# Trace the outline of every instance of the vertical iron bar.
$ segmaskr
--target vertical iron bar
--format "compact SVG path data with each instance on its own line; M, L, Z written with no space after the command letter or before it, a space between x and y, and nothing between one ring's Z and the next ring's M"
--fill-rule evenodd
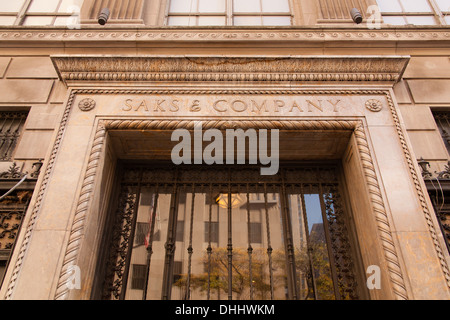
M304 195L303 184L301 184L301 193L302 211L304 222L305 229L305 233L307 245L307 253L309 262L310 274L312 284L312 288L315 300L318 300L317 290L316 285L314 269L314 267L312 259L312 248L310 244L309 233L308 221L307 217L305 201Z
M269 262L269 272L270 282L271 296L271 300L275 299L274 298L274 282L273 278L272 259L272 252L273 250L271 246L270 226L269 221L268 207L267 192L267 186L265 182L264 185L264 195L265 209L266 229L268 245L267 251Z
M207 296L207 300L210 300L211 278L210 280L211 274L211 256L212 252L211 241L211 237L212 225L211 227L212 221L212 204L214 200L214 198L212 188L212 184L210 184L210 194L211 200L210 198L209 213L208 236L208 245L207 249L208 261L208 283Z
M289 209L288 206L288 195L286 191L286 186L284 176L284 169L281 173L282 182L281 189L281 198L282 214L282 218L284 222L285 238L286 242L285 245L287 253L288 259L288 283L290 283L290 292L294 301L298 299L296 284L296 274L295 257L293 241L292 234L292 229Z
M7 119L8 119L8 116L6 115L5 114L3 122L0 129L0 135L2 139L1 138L0 150L0 155L3 148L3 144L4 145L6 141L7 133L4 131Z
M177 206L178 204L178 185L177 181L178 173L178 169L177 169L171 198L171 202L169 214L169 223L168 227L167 240L165 246L166 251L165 254L165 259L163 279L162 296L162 300L169 300L171 295L172 282L173 278L173 263L175 252L176 238L176 234L178 214Z
M336 271L336 265L333 252L330 234L330 230L326 213L326 208L323 197L324 195L322 185L323 184L319 183L319 194L321 210L324 230L326 240L327 244L327 249L329 257L330 263L330 267L332 276L335 295L336 300L340 300L340 293L338 285L338 279Z
M232 250L233 252L232 237L232 211L231 204L232 200L231 189L231 171L229 171L229 175L230 175L228 183L228 199L227 208L228 230L228 241L227 245L228 267L228 299L232 301L232 263L233 255Z
M151 259L153 252L152 248L153 242L155 224L157 208L159 196L159 188L157 183L154 196L153 203L151 222L148 244L147 251L146 270L145 283L144 285L143 300L147 300L147 293L148 285L150 270Z
M135 203L131 225L131 229L130 234L128 240L128 245L123 276L122 281L122 289L120 295L120 300L124 300L126 292L127 286L129 269L131 261L131 257L135 232L137 217L139 206L140 197L141 189L141 184L143 172L143 167L140 170Z
M12 116L10 125L6 132L6 149L2 158L2 159L7 160L9 160L8 154L14 141L14 134L12 131L13 126L14 122L14 116Z
M252 264L252 255L253 249L251 245L251 232L250 201L249 186L248 182L246 186L247 188L246 192L247 202L247 207L246 205L247 213L247 219L248 239L248 248L249 270L249 274L250 294L250 300L253 300L253 285Z
M186 291L185 298L186 300L190 300L190 291L191 269L192 259L193 249L192 245L193 229L194 212L195 190L195 183L193 183L192 186L192 195L191 200L192 198L191 209L190 226L189 243L188 250L187 248L188 254L188 271L187 278Z

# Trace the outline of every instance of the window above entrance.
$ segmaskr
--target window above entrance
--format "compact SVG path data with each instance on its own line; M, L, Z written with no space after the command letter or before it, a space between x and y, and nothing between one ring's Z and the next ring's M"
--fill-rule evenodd
M248 1L230 0L194 0L190 1L178 0L170 0L168 14L166 24L170 26L180 25L185 26L227 26L231 25L236 26L287 26L291 25L291 12L288 0L252 0Z

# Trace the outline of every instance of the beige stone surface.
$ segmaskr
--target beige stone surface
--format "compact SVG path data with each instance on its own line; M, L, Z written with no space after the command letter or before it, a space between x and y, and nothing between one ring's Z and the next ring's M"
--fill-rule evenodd
M7 68L11 60L11 58L9 57L0 57L0 78L3 78L5 74Z
M402 104L407 103L411 103L411 98L409 92L408 93L407 82L404 80L403 80L395 84L393 88L396 100L397 100L397 103Z
M7 72L7 78L57 78L57 74L51 61L50 57L13 57Z
M429 57L412 57L404 74L404 79L419 78L426 78L430 79L437 78L450 78L450 59L448 56L436 57Z
M355 139L353 136L349 143L347 151L342 160L342 163L345 176L348 196L349 195L351 219L355 225L356 231L352 236L357 240L361 256L364 271L368 266L375 265L379 266L382 270L387 270L384 254L382 250L380 238L378 236L378 230L373 212L363 167ZM381 274L381 280L382 286L381 290L368 290L369 299L393 299L389 277L386 271Z
M55 84L52 91L50 99L50 103L64 103L67 98L69 90L64 84L63 82L59 81L55 81Z
M63 140L58 159L58 163L55 164L52 181L47 190L46 201L39 219L36 224L36 229L42 229L59 230L69 228L70 231L69 221L73 207L77 204L77 192L80 181L84 175L83 168L92 129L92 126L68 126Z
M238 92L234 94L214 94L202 95L175 93L170 95L149 91L149 93L140 95L122 94L93 95L89 96L81 94L76 97L74 104L76 109L80 101L88 97L96 101L96 109L88 113L77 113L76 117L85 117L94 112L98 115L109 116L135 117L150 116L169 118L176 117L201 117L205 118L214 117L253 117L258 116L279 118L284 117L288 119L310 117L344 117L367 116L370 125L384 125L392 121L392 117L388 108L386 99L384 95L365 96L361 95L329 94L318 93L314 94L308 93L304 94L280 95L265 94L249 96ZM381 112L371 112L366 107L366 102L372 99L380 102Z
M437 126L430 108L428 106L420 105L399 105L400 112L407 130L437 130Z
M382 184L387 200L386 206L392 216L393 230L400 231L421 231L425 232L427 228L419 202L416 198L416 190L411 180L408 166L405 160L399 139L392 139L396 134L396 130L394 126L386 127L368 127L374 150L376 162L380 171L380 183ZM411 201L404 201L407 197Z
M413 149L415 155L417 159L422 158L432 160L443 160L445 161L448 157L448 153L441 136L438 131L426 131L423 130L419 131L408 131L407 133L411 142Z
M46 103L48 99L51 89L53 85L53 80L28 80L8 79L0 80L0 101L3 103Z
M54 133L53 130L25 130L23 133L18 146L13 156L16 159L22 160L29 159L42 159L46 157L48 149L51 143L52 138Z
M51 300L51 290L54 278L58 274L57 265L59 258L59 253L63 246L66 233L64 230L34 230L33 235L21 272L16 289L13 296L14 300Z
M29 130L53 130L57 128L59 123L60 114L62 113L62 106L50 105L36 105L31 108L27 118L26 129Z
M450 80L432 80L428 79L426 80L409 80L408 83L415 103L437 103L450 104Z
M438 260L430 236L428 232L400 232L396 233L404 259L407 266L407 270L413 293L413 299L422 300L448 300L449 292Z

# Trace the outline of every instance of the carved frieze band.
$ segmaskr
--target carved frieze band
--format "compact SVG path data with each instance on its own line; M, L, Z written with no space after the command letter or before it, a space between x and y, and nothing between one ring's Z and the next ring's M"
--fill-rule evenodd
M317 29L309 29L305 28L297 29L291 27L282 29L249 29L241 30L221 28L216 30L206 30L189 28L151 29L114 29L110 30L98 29L69 30L65 28L36 29L6 29L0 31L0 39L4 41L65 41L69 42L84 41L132 41L141 42L164 41L197 41L201 40L216 41L300 41L353 41L357 40L384 41L415 41L444 40L450 39L450 33L446 27L439 27L422 29L397 26L393 28L385 28L377 30L342 28L333 27Z
M81 81L128 81L137 82L141 81L166 82L197 82L201 81L228 82L232 81L247 82L276 82L309 81L398 81L406 67L410 58L397 56L357 57L333 56L316 57L298 56L280 57L196 56L171 56L167 57L151 56L116 56L112 57L104 56L80 56L67 55L51 57L61 79L66 82Z

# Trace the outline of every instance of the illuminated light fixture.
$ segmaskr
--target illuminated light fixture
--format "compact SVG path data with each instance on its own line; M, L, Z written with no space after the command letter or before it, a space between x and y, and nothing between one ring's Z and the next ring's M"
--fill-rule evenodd
M350 12L352 19L355 23L360 24L363 20L362 14L361 13L357 8L352 8Z
M228 194L224 193L226 194L219 194L219 195L215 197L215 202L222 208L227 209L228 207ZM243 202L244 204L245 199L244 197L238 194L231 194L231 208L235 208L239 207Z

